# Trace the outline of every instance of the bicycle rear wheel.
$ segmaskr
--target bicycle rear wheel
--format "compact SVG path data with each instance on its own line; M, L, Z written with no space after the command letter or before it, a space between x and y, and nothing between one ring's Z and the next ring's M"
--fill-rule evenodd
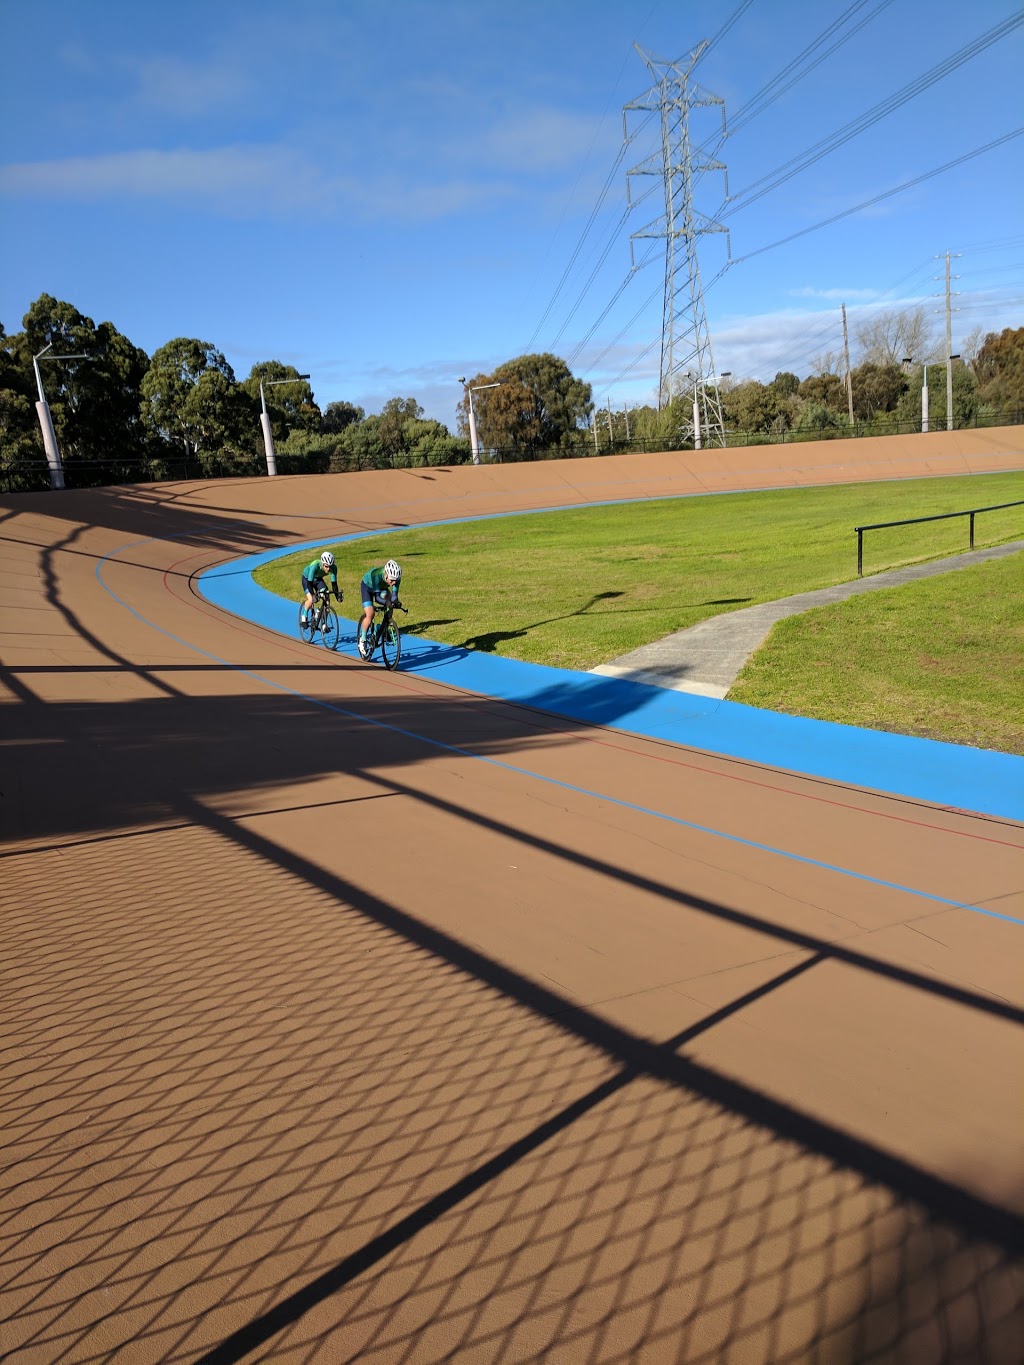
M313 622L314 617L312 609L304 621L305 612L304 608L300 603L299 612L299 634L304 643L312 643L314 633Z
M340 629L338 617L332 608L326 607L324 611L321 623L322 642L326 648L333 651L337 648L340 635Z
M392 670L396 668L399 661L401 650L401 637L399 629L393 621L389 621L381 639L381 649L384 663L386 668Z

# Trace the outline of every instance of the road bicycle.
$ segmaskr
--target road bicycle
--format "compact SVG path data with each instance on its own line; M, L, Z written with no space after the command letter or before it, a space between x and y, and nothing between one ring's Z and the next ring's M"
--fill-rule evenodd
M401 634L398 626L393 619L393 613L397 605L393 603L385 607L370 625L360 651L361 658L366 662L371 662L379 645L385 667L389 670L397 668L401 653ZM399 605L397 609L407 614L407 608Z
M322 586L315 595L314 603L307 614L302 603L299 608L299 635L305 643L313 643L319 633L323 645L330 650L336 650L340 636L340 628L338 616L329 603L329 591Z

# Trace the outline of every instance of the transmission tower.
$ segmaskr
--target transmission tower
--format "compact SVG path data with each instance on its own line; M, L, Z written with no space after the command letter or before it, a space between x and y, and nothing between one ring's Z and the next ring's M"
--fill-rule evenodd
M661 148L627 172L627 196L631 206L631 176L656 175L663 179L664 213L630 237L631 264L636 268L635 242L646 237L666 240L659 388L659 410L679 394L693 390L694 417L682 434L700 444L725 447L726 440L697 256L697 239L705 233L725 232L728 252L728 229L693 208L694 183L707 171L727 171L717 156L726 136L724 100L695 84L690 75L710 43L706 40L677 62L662 61L633 43L656 83L644 94L623 107L623 132L628 142L627 113L634 112L659 113ZM712 139L713 147L693 146L690 134L691 111L716 104L721 108L721 134Z

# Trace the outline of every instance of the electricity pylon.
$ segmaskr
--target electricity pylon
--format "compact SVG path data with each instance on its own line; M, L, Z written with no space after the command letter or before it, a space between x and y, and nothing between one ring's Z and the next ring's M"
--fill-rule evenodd
M707 171L727 171L717 156L726 136L724 100L695 84L690 75L709 44L706 40L677 62L664 61L633 44L656 82L646 93L623 107L623 132L628 142L627 114L632 111L659 112L661 149L627 172L627 196L634 175L657 175L663 179L664 213L630 237L631 264L636 268L635 243L638 238L666 239L658 409L692 386L695 420L682 434L703 440L704 445L725 447L726 440L697 256L697 239L705 233L722 232L728 237L728 229L695 209L693 201L694 183ZM710 152L690 141L690 114L694 109L721 106L721 133Z

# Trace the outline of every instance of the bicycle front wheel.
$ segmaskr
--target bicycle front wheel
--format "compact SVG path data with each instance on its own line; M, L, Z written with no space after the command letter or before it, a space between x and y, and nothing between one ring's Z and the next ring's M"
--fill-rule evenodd
M330 608L326 608L321 623L322 642L326 648L333 651L337 648L340 635L340 628L337 614Z
M299 634L304 643L312 643L314 633L313 620L314 619L312 609L307 617L301 604L299 610Z
M401 652L401 635L397 625L392 620L388 624L381 641L381 648L384 664L387 669L392 670L397 667Z

